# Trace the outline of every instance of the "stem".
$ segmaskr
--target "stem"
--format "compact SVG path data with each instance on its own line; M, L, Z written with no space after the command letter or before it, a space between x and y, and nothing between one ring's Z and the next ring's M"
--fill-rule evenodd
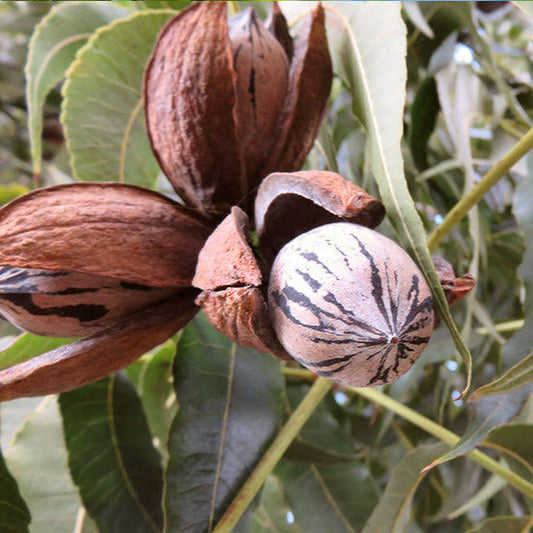
M524 324L524 319L518 319L496 324L494 325L494 329L498 332L505 332L514 331L522 328ZM479 327L475 329L475 333L484 334L488 334L491 332L487 328L483 327Z
M345 390L353 394L356 394L381 405L448 444L453 447L461 438L457 435L422 415L391 398L375 389L365 388L354 388L350 387ZM466 454L472 459L491 472L499 476L523 493L527 496L533 497L533 485L522 477L505 467L482 452L476 449Z
M333 383L325 378L317 378L305 397L292 414L283 428L261 459L257 466L241 488L239 492L215 528L214 533L230 533L239 519L285 452L320 402L331 388Z
M531 128L525 136L509 150L509 152L488 171L472 190L461 199L450 211L446 216L443 221L433 232L428 239L428 246L431 252L450 231L467 213L470 209L480 201L485 194L500 179L507 173L509 169L533 147L533 128Z

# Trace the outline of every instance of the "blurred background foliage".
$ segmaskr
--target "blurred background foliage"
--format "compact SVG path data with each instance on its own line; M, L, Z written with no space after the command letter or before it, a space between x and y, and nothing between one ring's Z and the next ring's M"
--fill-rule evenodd
M419 427L356 394L336 387L314 414L269 479L253 511L239 527L243 531L332 531L480 532L529 531L533 522L533 501L465 456L433 469L424 479L408 477L446 451ZM525 10L528 2L402 2L402 14L407 30L407 89L402 146L407 184L428 235L442 222L444 216L533 125L533 20ZM454 317L474 358L473 383L474 389L492 381L533 351L533 286L533 160L530 155L517 163L442 242L437 253L448 259L459 274L469 271L478 279L476 290L454 309ZM79 398L68 394L61 397L61 419L56 398L20 400L1 405L1 446L10 473L0 473L20 511L19 522L11 515L13 531L27 531L28 509L32 516L31 532L114 531L98 505L91 503L86 482L68 474L78 459L69 436L65 447L62 433L72 427L68 409L75 411ZM380 390L463 438L463 453L481 443L503 465L533 483L533 405L527 380L522 388L468 403L457 399L466 382L448 331L441 325L418 363L403 379ZM74 136L78 118L69 114L62 81L54 85L36 112L43 115L42 164L37 175L31 161L24 70L31 36L42 19L61 2L21 2L0 3L0 204L34 188L79 179L84 154L67 153L60 116L63 100L63 123ZM179 390L172 386L174 355L186 362L188 348L177 338L142 358L117 380L117 393L140 398L137 415L146 418L154 446L165 464L169 456L165 440L180 404ZM352 113L350 89L336 77L328 116L306 164L308 168L335 170L379 197L370 168L368 137ZM115 10L108 22L150 9L180 9L187 2L87 2ZM31 356L50 348L40 339L23 335L2 322L0 348L23 346ZM287 374L281 394L284 419L306 394L310 384ZM111 419L115 408L104 403L100 412L77 411L78 422L87 424L101 416ZM283 2L289 20L298 17L308 2ZM95 455L112 446L110 434L96 435ZM237 2L239 10L252 4L263 17L267 13L268 2ZM170 188L157 169L152 186L170 195ZM100 389L90 385L83 394L99 399ZM116 409L134 419L127 405L118 402ZM199 347L208 345L208 341L190 331ZM73 87L76 82L76 68L66 74ZM385 222L379 230L393 236L392 227ZM126 498L116 486L119 504ZM376 98L387 98L387 87Z

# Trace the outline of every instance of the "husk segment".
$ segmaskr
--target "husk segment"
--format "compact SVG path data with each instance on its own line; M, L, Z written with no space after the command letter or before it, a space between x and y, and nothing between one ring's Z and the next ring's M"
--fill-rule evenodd
M130 185L79 183L39 189L16 199L0 210L0 264L28 268L73 272L113 278L121 281L141 284L152 287L189 287L195 268L197 255L213 227L193 212L159 194Z
M235 106L236 74L233 67L233 60L226 19L226 2L198 2L181 12L163 28L145 71L144 82L144 103L148 132L152 148L164 172L178 193L187 204L209 212L226 212L247 193L242 158L237 137Z
M111 374L127 366L149 350L166 340L187 323L199 309L193 304L197 291L184 289L178 296L132 316L97 334L56 349L4 370L0 372L0 402L20 397L46 395L72 390Z
M374 198L363 190L336 173L321 171L302 171L293 173L275 173L268 176L260 185L255 204L255 217L261 254L269 261L273 260L279 250L288 242L298 235L306 232L320 225L334 222L347 221L373 228L380 224L384 217L385 212L382 203Z

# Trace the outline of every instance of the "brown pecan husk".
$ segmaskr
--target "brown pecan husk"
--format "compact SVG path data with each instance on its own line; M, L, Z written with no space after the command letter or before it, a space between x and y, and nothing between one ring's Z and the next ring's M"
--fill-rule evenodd
M327 44L323 9L319 4L302 23L293 53L286 23L276 4L267 30L252 11L246 11L227 21L225 2L198 2L180 13L165 26L159 37L145 72L144 93L147 128L153 150L163 170L178 193L187 204L218 216L227 214L232 206L241 203L270 171L294 171L301 167L313 143L326 110L332 79L332 67Z

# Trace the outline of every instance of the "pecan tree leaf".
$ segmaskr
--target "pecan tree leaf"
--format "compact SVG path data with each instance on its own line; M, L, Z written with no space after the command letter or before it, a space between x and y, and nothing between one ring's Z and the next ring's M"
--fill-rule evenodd
M527 533L533 525L533 516L528 516L521 517L509 516L501 516L484 520L480 525L472 529L467 530L465 533ZM521 4L526 4L529 2L521 2Z
M425 475L421 470L444 451L448 446L443 443L427 445L422 445L407 453L392 471L385 490L364 528L362 533L373 533L379 531L394 533L399 533L403 531L410 516L410 504L415 491Z
M132 385L123 372L113 376L60 396L60 404L72 478L78 487L85 507L98 526L102 533L121 531L128 531L156 533L162 531L163 519L161 504L163 479L160 456L153 446L152 439L140 401Z
M358 463L348 464L325 464L303 463L283 460L276 470L284 487L285 496L292 509L296 523L305 531L325 531L339 533L360 531L377 502L377 494L366 466Z
M11 344L5 349L0 352L0 370L28 360L43 353L54 349L73 341L73 339L67 339L47 337L40 336L29 333L23 333L15 338Z
M471 398L474 399L482 398L486 396L505 394L526 385L530 385L533 381L533 352L508 370L502 376L488 384L482 386L475 390Z
M114 19L126 16L130 12L122 6L105 4L94 2L68 2L54 5L50 11L36 27L29 44L28 55L25 70L27 83L26 92L28 115L28 127L34 173L39 175L41 166L42 142L41 136L43 124L43 108L46 97L52 88L63 79L67 69L74 59L78 49L82 47L97 28L108 24Z
M522 280L525 291L524 308L525 323L522 327L505 345L503 349L503 364L507 368L520 362L532 351L533 341L533 211L531 207L531 200L533 193L533 157L530 153L527 157L527 176L517 188L514 197L513 210L526 244L526 248L522 262L518 270L518 274Z
M20 490L30 509L32 518L31 529L40 533L70 533L75 529L79 511L82 506L78 491L71 479L68 469L67 452L65 446L62 424L56 397L49 396L40 400L38 405L26 416L5 454L7 464L18 482ZM11 413L13 403L19 402L11 402L2 406L2 416L19 416L18 409ZM39 482L35 482L37 471Z
M253 533L303 533L302 529L298 524L289 522L288 517L292 511L285 499L283 491L283 486L278 477L274 475L270 475L267 479L262 490L260 503L255 511L253 516L252 529Z
M446 462L469 452L482 442L490 431L506 423L518 414L529 396L529 391L524 388L507 393L483 398L473 401L475 410L473 418L459 441L445 454L433 462L432 466Z
M1 452L0 453L0 528L5 531L16 533L24 533L28 532L28 526L31 520L30 513L27 506L20 493L16 482L8 470Z
M142 86L143 70L161 26L176 12L164 10L136 12L124 19L119 20L99 29L81 50L68 72L63 90L64 101L61 119L64 126L74 176L79 180L94 181L115 181L131 183L153 188L160 170L152 153L146 133L142 101Z
M185 329L179 342L174 369L175 390L180 407L170 432L169 447L170 458L166 474L166 523L169 531L195 532L206 531L214 527L259 459L278 427L280 420L282 381L278 362L273 357L236 345L215 331L201 317Z
M370 3L350 2L337 4L336 8L341 14L336 27L332 24L329 28L339 30L329 32L337 52L336 70L349 87L352 98L353 112L366 129L370 144L370 166L377 182L389 218L403 247L408 250L423 272L433 293L434 306L449 329L457 349L464 361L467 372L467 382L464 394L470 389L472 360L470 352L461 338L450 312L426 243L426 235L422 222L409 193L403 167L403 160L400 143L403 132L403 117L406 89L406 30L401 14L401 5L396 3ZM387 90L387 98L380 97L385 86Z

